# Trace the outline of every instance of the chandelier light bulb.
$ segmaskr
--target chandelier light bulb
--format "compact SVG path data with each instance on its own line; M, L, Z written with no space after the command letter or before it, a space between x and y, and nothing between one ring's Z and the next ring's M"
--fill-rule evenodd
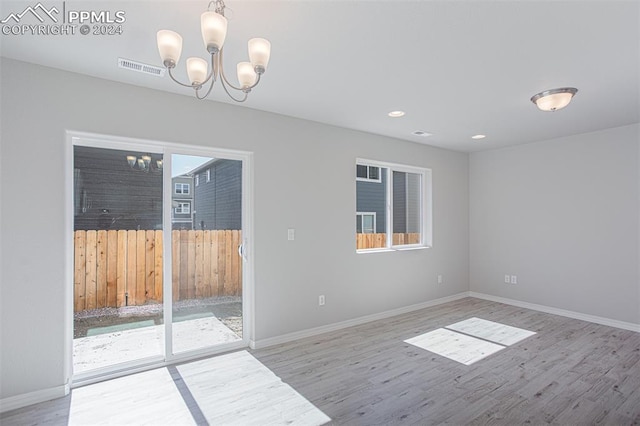
M257 74L255 73L254 68L250 62L241 62L237 64L237 73L238 81L240 85L243 89L250 87L255 83L257 78Z
M176 32L169 30L160 30L157 34L157 43L160 56L164 65L168 68L173 68L179 60L182 49L182 37Z
M206 61L200 58L196 57L191 57L186 60L187 72L189 80L193 86L199 86L205 81L207 77L208 65Z
M216 53L223 47L227 31L227 19L223 16L213 11L206 11L201 16L201 31L205 47L209 53Z
M248 41L248 48L250 61L257 73L263 73L266 69L269 61L270 55L271 45L269 41L263 38L253 38Z

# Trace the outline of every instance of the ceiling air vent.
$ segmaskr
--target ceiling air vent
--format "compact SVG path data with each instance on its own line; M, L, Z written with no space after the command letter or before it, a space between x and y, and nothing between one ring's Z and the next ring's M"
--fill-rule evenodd
M155 66L135 61L122 58L118 58L118 66L121 68L139 72L156 76L163 77L165 73L165 68Z

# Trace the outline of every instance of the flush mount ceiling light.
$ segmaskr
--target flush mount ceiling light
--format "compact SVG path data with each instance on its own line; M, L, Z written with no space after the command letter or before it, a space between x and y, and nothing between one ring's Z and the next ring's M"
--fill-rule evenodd
M471 139L477 140L486 138L486 135L481 134L477 134L470 137L473 138Z
M577 93L578 89L570 87L566 87L564 88L552 89L541 92L533 96L531 100L541 111L555 111L566 107L571 101L573 96Z
M262 38L253 38L248 41L248 46L250 62L241 62L237 64L237 75L239 86L233 85L226 77L223 66L223 46L227 31L227 20L224 15L225 5L223 0L210 1L207 11L201 15L201 31L205 47L210 56L211 69L209 73L207 61L197 57L191 57L186 60L187 73L190 84L182 83L175 78L172 72L179 60L182 49L182 38L178 33L168 30L162 30L157 32L157 45L163 64L167 69L172 80L180 85L194 89L197 99L204 99L210 94L215 82L219 80L227 95L236 102L244 102L247 98L248 94L259 82L261 76L266 70L270 55L270 42ZM243 93L243 97L237 98L231 94L230 89ZM211 83L205 94L201 96L200 91L206 83ZM214 10L210 10L213 4Z
M397 110L398 111L392 111L388 113L388 116L394 118L396 118L401 117L405 115L405 113L406 112Z

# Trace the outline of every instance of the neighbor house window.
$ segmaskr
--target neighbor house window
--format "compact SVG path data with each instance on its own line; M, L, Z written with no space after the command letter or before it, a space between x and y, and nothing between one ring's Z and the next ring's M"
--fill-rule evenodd
M364 165L358 164L356 167L356 179L362 181L366 181L381 182L381 178L380 167L376 166Z
M175 213L178 214L190 214L190 203L186 202L179 202L177 206L175 208Z
M431 171L427 169L368 160L356 160L356 250L397 249L429 246L431 242Z
M195 185L196 187L199 186L199 174L196 174L195 177Z
M175 194L189 194L190 192L190 184L188 183L176 183L175 186Z
M356 225L357 233L372 234L376 233L376 212L357 212L356 215Z
M211 172L210 174L211 170L209 169L207 169L206 172L206 182L210 182Z

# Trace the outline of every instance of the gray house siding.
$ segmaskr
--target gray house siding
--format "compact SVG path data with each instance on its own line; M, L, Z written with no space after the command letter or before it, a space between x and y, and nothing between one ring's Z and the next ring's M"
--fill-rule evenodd
M194 176L199 174L198 185L194 189L194 207L195 229L224 230L241 230L242 188L242 161L220 159L212 161L201 166L193 171ZM210 179L207 183L206 176L207 170L210 170Z
M386 232L385 228L386 220L385 195L386 191L387 169L381 168L381 182L356 181L356 194L357 192L356 208L357 212L376 212L376 233L382 233Z
M399 172L393 171L393 233L416 233L420 232L420 175L413 173Z
M421 201L421 176L414 173L408 173L407 176L407 226L406 233L420 233Z
M393 171L393 233L406 233L407 214L406 183L406 173Z
M162 228L162 174L160 170L154 169L148 173L131 169L126 160L127 155L141 156L145 153L80 146L74 146L74 230L150 230ZM152 164L163 157L158 154L152 154Z

